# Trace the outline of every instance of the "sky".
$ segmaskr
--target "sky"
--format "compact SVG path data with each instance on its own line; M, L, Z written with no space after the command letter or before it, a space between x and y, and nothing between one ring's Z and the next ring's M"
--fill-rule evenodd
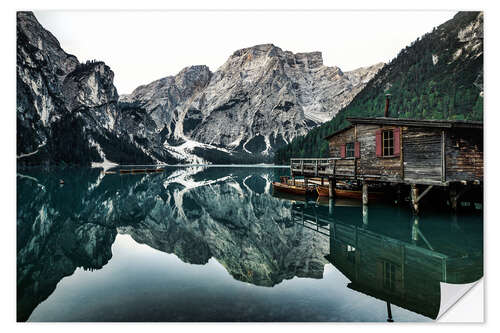
M455 11L255 11L34 11L35 15L42 25L56 36L65 51L78 57L80 63L92 59L104 61L115 73L114 83L120 95L131 93L135 88L166 76L174 75L185 67L195 65L208 65L211 71L216 71L236 50L254 45L271 43L292 53L321 51L325 66L339 66L344 72L380 62L390 62L400 50L419 37L453 17Z

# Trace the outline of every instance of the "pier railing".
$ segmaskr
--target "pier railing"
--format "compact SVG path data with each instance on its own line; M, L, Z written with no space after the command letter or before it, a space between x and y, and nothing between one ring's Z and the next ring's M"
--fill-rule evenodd
M291 174L296 176L333 177L337 177L337 176L349 178L356 178L356 157L349 157L347 158L292 158L290 161Z

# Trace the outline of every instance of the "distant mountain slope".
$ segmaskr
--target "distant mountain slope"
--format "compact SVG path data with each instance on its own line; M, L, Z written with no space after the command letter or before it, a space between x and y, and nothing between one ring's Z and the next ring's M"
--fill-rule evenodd
M337 67L324 66L321 52L295 53L285 51L271 44L263 44L235 51L223 65L213 74L206 66L192 66L184 69L176 75L167 77L139 87L132 94L119 97L122 114L131 112L138 115L137 122L127 122L127 131L143 143L146 150L151 151L161 147L181 159L193 162L204 160L215 163L270 162L276 149L289 142L297 136L306 134L309 130L330 119L358 93L383 65L382 63L344 73Z
M275 155L275 162L280 164L287 163L291 157L328 157L328 144L323 138L329 134L347 125L346 116L383 116L386 92L391 95L390 117L396 117L422 119L451 119L482 120L483 116L483 12L460 12L451 19L415 41L399 53L389 64L382 68L348 106L344 108L330 121L310 131L307 135L295 138L291 143L279 150Z

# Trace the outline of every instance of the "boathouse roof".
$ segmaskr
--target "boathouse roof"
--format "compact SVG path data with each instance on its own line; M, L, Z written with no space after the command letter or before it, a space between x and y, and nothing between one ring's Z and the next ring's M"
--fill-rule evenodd
M422 120L402 118L376 117L371 117L367 118L361 117L350 117L346 119L353 124L329 135L323 138L327 140L340 133L353 127L354 124L373 124L386 125L409 126L421 127L444 128L460 128L483 129L483 122L477 121L451 120Z

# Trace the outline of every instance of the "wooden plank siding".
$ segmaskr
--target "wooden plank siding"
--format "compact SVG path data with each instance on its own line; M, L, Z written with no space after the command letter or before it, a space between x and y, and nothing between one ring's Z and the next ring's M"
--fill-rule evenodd
M402 120L390 118L386 119L378 118L357 120L352 118L353 125L335 133L327 137L329 148L330 159L291 159L292 174L296 176L323 176L372 181L393 182L411 184L427 184L446 186L453 182L461 182L466 181L483 182L483 133L482 124L473 122L433 121ZM401 148L392 156L377 156L376 142L377 132L392 130L395 138L400 140L393 146ZM359 151L359 157L342 156L342 152L348 143L354 143L355 151ZM315 163L319 163L319 168L316 172Z
M483 177L483 149L482 130L479 134L477 130L468 129L466 130L461 129L459 130L449 130L446 139L446 181L460 181L464 180L469 181L482 181Z
M357 139L360 143L360 152L361 157L358 162L359 174L364 175L367 177L376 176L387 181L402 181L401 164L401 160L399 156L389 157L376 157L376 140L375 138L377 130L392 130L396 128L396 126L383 126L367 124L357 124Z
M441 134L442 130L438 128L404 127L403 132L404 169L404 180L412 182L417 182L424 179L428 182L432 182L441 183Z

